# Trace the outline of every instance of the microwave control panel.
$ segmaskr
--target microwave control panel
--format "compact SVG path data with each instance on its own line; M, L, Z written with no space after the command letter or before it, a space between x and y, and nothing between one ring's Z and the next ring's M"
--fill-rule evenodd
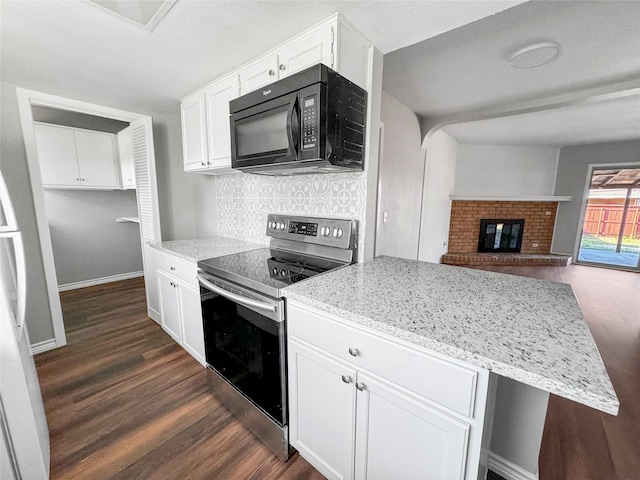
M317 94L303 98L302 104L303 106L302 113L302 149L311 149L316 147L317 141L317 102Z

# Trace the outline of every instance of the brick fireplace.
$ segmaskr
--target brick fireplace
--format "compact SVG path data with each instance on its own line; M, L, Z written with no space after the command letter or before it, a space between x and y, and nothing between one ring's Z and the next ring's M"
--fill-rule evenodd
M558 205L558 201L499 201L453 200L451 211L448 253L443 256L442 263L461 265L503 264L508 265L567 265L571 261L571 257L550 254L551 245ZM524 219L520 254L504 253L478 253L478 243L481 220L486 219Z

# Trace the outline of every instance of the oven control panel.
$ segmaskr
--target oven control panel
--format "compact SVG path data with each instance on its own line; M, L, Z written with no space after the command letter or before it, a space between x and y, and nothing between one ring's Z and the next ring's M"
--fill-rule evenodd
M266 235L271 237L321 245L343 248L351 248L355 245L356 237L355 239L357 220L318 218L304 217L270 214L268 217Z

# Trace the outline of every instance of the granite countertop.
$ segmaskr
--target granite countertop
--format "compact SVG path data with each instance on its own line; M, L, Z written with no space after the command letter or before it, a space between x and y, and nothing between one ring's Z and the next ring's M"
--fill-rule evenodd
M619 403L598 351L570 285L566 284L464 268L386 257L379 257L371 261L346 267L287 287L283 291L286 297L360 324L488 370L498 374L611 414L618 414Z
M206 238L168 241L156 243L151 245L152 247L176 256L191 263L196 263L201 260L264 248L269 246L231 238L216 236Z

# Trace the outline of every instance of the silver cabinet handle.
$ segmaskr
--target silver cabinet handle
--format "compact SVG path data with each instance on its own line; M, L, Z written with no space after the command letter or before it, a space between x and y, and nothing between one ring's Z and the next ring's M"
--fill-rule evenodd
M206 166L206 164L203 160L201 163L201 166Z
M238 295L215 285L207 280L206 278L201 275L197 275L197 279L203 287L219 295L242 305L248 306L273 312L276 312L278 306L265 303Z
M366 389L366 385L362 382L357 382L355 386L360 391L364 391Z
M279 70L283 71L286 70L286 66L284 64L280 64L279 66Z
M352 380L351 376L347 375L342 375L341 377L343 382L348 384L352 382Z
M268 76L273 76L275 75L275 71L272 69L270 69L268 73L270 75Z
M360 352L359 351L357 348L349 348L348 351L351 356L356 357L358 356Z

